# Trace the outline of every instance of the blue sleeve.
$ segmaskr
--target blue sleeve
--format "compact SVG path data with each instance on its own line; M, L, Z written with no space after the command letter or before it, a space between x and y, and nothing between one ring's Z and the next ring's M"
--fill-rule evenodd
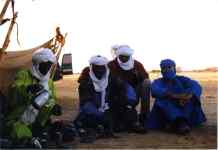
M202 93L202 88L200 84L196 81L189 78L188 77L180 76L179 80L182 82L185 87L185 92L191 93L199 99L200 99L200 97Z
M167 92L167 88L163 86L162 82L161 84L161 79L157 79L156 81L155 79L151 85L151 92L153 97L157 98L158 96L158 98L165 97Z

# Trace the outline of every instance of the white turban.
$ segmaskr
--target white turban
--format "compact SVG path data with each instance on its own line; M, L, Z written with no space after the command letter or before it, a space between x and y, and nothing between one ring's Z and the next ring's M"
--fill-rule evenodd
M106 103L106 98L105 100L106 93L106 89L108 85L109 71L110 73L108 66L107 67L108 61L109 60L105 57L98 55L97 56L93 56L89 61L90 65L90 69L89 74L91 79L94 86L95 91L100 92L101 92L101 105L99 109L99 111L103 112L108 109L109 109L108 103ZM106 72L104 76L100 79L96 78L96 77L93 71L92 67L93 63L95 65L101 65L106 67Z
M126 55L129 56L133 55L134 51L135 50L131 49L128 45L121 45L117 48L116 52L116 56L122 55Z
M93 55L89 61L89 64L92 65L92 64L97 65L107 65L108 63L108 59L105 57L98 55L94 56Z
M53 53L49 48L42 48L38 50L33 53L32 58L33 63L38 63L38 64L42 62L46 62L48 61L54 63L56 63L56 57Z
M32 66L31 71L32 75L36 77L36 78L40 80L39 84L43 85L43 86L46 90L50 89L48 87L48 81L50 77L51 69L50 67L50 69L46 75L41 74L39 70L39 64L43 62L48 62L48 61L54 64L56 63L56 57L50 49L46 48L42 48L38 50L33 53L32 58Z
M133 48L132 50L128 45L121 45L116 49L115 53L117 57L117 61L118 61L120 67L124 70L130 70L134 68L134 60L132 56L134 52ZM130 56L129 60L128 61L124 63L121 61L120 60L118 56L119 56L121 55Z

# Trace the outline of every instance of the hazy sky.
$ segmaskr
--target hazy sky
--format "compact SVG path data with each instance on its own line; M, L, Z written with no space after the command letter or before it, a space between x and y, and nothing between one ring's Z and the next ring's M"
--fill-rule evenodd
M134 57L143 63L147 70L159 68L160 59L171 58L175 60L178 66L180 66L184 69L195 69L204 68L210 66L218 66L218 56L216 51L218 50L218 0L33 0L15 0L15 9L19 12L17 21L19 25L19 37L21 44L21 48L16 44L15 32L13 35L12 42L9 49L22 49L34 47L40 44L50 38L54 33L55 26L60 26L63 32L69 32L64 50L66 54L70 51L73 55L73 67L75 72L79 72L84 67L88 65L88 60L92 55L99 54L103 55L111 59L110 47L115 44L127 44L135 50ZM0 30L0 39L2 39L4 30L8 25L3 25ZM0 9L5 1L6 0L0 0Z

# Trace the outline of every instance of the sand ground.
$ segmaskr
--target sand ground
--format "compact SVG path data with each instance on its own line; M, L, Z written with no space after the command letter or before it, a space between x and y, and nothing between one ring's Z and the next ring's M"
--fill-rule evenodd
M186 75L195 79L199 81L203 88L202 100L203 108L205 112L207 118L207 122L202 126L193 130L189 135L184 136L180 136L163 132L157 131L150 131L146 134L142 135L138 134L132 134L123 133L117 135L121 138L115 139L98 139L95 143L91 144L83 144L79 143L77 139L71 143L74 148L128 148L132 149L135 148L198 148L217 148L217 112L218 90L218 73L206 72L200 72L202 73L194 72L183 72L182 75ZM77 114L78 110L78 85L77 80L79 75L72 75L64 76L64 79L56 82L55 85L56 85L58 101L64 108L63 115L61 118L73 120ZM160 76L160 74L150 74L152 80ZM153 104L153 98L152 101Z

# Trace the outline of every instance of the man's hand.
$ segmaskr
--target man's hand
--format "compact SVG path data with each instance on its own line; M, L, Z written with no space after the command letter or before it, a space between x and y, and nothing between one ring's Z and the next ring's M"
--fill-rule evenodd
M183 106L191 99L193 95L192 94L188 94L187 93L180 95L180 99L179 102L181 106Z
M173 94L173 97L176 99L180 99L187 100L191 98L192 96L192 94L187 93L184 93L180 94Z
M36 96L39 92L43 90L43 86L39 84L31 84L33 85L29 85L27 88L27 92L32 94Z
M144 87L150 87L151 85L151 80L149 79L145 79L143 82Z
M167 96L172 99L181 99L186 100L190 99L193 95L191 93L187 93L177 94L171 92L167 92Z
M35 122L37 115L38 117L39 110L33 107L33 105L32 105L28 106L28 107L25 111L21 117L21 121L28 125L33 123L34 122Z
M193 95L190 93L175 94L175 93L168 92L167 95L170 99L174 99L178 101L181 106L184 106L188 101L189 100L191 99Z

